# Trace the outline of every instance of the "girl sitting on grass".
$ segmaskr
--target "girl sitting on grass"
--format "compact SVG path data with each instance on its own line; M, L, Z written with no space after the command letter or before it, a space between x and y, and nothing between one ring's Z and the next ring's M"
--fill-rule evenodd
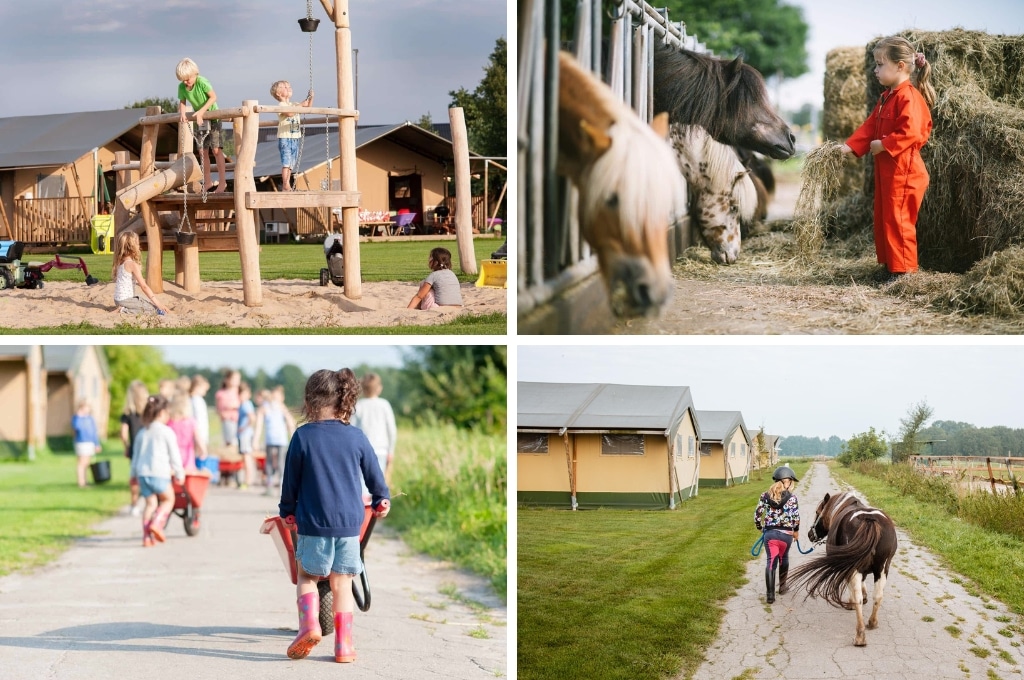
M426 310L439 306L462 306L463 302L458 278L451 270L451 253L445 248L438 247L431 250L427 265L433 272L421 283L417 293L406 308Z
M114 291L114 300L116 308L122 313L135 314L152 314L165 315L167 310L156 301L155 295L146 282L141 271L141 249L138 234L131 231L124 231L116 236L112 274L115 286ZM136 282L147 299L143 299L135 294Z

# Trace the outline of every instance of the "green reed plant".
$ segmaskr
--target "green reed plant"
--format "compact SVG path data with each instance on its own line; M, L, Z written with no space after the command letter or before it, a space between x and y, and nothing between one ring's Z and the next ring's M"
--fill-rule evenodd
M387 523L400 531L404 540L417 550L458 564L488 578L497 592L504 596L506 592L507 518L507 461L505 436L501 435L486 435L445 425L400 430L391 483L392 510Z

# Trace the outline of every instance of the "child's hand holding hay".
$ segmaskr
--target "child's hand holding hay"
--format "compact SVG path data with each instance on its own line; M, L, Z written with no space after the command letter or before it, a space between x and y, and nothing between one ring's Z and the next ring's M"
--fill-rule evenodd
M796 203L794 215L794 228L799 253L806 257L812 257L820 251L824 243L825 222L831 205L837 197L842 180L846 154L853 152L848 146L832 141L828 141L807 153L802 171L803 183Z

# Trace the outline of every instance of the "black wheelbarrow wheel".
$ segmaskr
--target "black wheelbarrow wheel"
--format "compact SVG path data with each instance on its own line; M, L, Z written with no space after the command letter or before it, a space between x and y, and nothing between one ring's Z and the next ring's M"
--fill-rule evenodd
M188 536L194 536L198 534L200 527L200 508L195 507L190 501L184 510L183 518L185 531Z
M330 280L330 276L328 268L320 268L320 277L319 282L320 286L327 286Z
M334 631L333 595L330 586L329 580L321 580L317 584L320 605L319 618L319 622L324 636L328 635Z

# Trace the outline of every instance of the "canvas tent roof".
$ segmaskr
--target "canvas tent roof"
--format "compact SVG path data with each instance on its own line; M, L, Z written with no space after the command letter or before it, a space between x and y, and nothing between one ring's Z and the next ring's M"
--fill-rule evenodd
M72 163L96 148L117 140L137 155L141 146L141 127L138 120L145 114L145 109L119 109L115 110L0 118L0 168L53 167ZM176 124L162 127L158 151L166 144L173 144L176 151Z
M697 410L696 416L701 428L703 442L723 442L730 437L737 428L741 428L745 439L749 445L750 439L741 412L737 411L717 411Z
M47 371L53 373L63 373L74 372L81 363L89 346L69 345L43 345L42 350L42 367ZM27 358L32 346L12 345L0 348L0 358ZM110 378L110 370L109 365L102 350L97 348L96 352L104 377Z
M669 432L677 427L688 409L693 413L693 405L689 388L685 386L648 386L586 383L558 383L518 382L518 411L517 422L519 427L583 430L611 430L615 429Z

